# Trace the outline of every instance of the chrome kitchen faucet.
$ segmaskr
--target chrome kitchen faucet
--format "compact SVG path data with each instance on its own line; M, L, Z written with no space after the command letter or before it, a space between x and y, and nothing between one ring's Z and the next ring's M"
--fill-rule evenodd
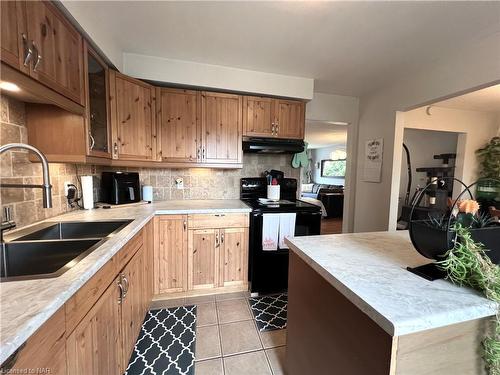
M52 208L52 199L51 192L52 186L50 183L50 178L48 162L44 154L36 148L30 145L22 143L11 143L0 146L0 155L12 149L24 149L35 153L39 158L42 164L43 176L43 185L31 184L7 184L1 183L0 188L39 188L43 189L43 208ZM9 214L5 222L2 222L1 231L15 227L15 222L12 221Z

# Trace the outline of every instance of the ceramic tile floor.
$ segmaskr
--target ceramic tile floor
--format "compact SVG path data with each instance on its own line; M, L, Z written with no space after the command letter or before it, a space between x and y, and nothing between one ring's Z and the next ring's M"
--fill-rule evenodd
M258 331L248 303L248 293L231 293L225 294L160 301L153 301L151 308L165 308L193 304L197 304L197 326L195 375L280 375L285 374L284 368L286 336L286 329L263 332Z

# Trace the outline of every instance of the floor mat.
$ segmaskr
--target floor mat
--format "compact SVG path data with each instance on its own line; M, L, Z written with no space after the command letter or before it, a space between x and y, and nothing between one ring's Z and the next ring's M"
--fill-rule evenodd
M251 297L249 299L250 306L260 332L286 328L287 320L287 294L280 294L276 295Z
M166 309L150 310L146 316L128 366L125 375L194 375L195 344L196 306L192 305Z

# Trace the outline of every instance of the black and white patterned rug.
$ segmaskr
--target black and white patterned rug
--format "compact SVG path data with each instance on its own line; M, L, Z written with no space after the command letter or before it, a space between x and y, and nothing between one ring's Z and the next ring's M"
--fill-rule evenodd
M196 306L192 305L166 309L150 310L146 316L127 368L125 375L194 375L195 346Z
M249 300L250 306L260 332L286 328L287 322L287 294L283 294L254 297L250 297Z

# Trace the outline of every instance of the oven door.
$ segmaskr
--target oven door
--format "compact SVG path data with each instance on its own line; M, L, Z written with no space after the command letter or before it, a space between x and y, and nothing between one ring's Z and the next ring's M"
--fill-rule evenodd
M288 249L279 249L275 251L262 251L262 213L252 213L250 217L249 258L249 278L252 293L265 294L278 293L287 290L288 280ZM319 235L321 224L321 212L297 212L295 230L295 236Z

